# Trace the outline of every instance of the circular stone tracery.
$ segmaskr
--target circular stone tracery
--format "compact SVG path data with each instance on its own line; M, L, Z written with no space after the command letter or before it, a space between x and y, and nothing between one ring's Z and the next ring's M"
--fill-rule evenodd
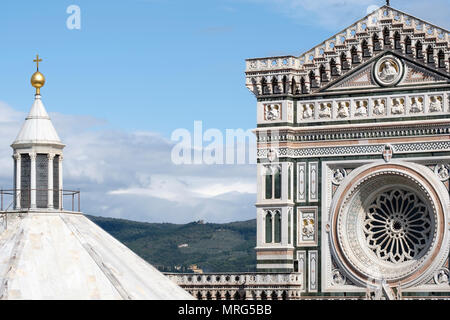
M383 192L378 195L367 209L364 224L364 230L367 246L381 259L395 264L414 259L424 250L430 237L432 223L429 211L427 207L423 202L415 193L397 188Z
M373 280L382 280L393 285L401 283L402 287L409 287L425 281L445 260L449 251L448 234L446 229L447 219L443 208L448 207L447 191L439 185L439 180L432 174L428 174L425 167L414 164L385 164L367 165L355 170L345 179L336 192L331 206L330 235L332 253L339 268L343 270L351 281L362 286L371 284Z

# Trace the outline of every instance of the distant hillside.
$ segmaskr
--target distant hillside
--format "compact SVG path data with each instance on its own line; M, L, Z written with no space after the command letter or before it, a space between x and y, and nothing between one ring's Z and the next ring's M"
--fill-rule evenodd
M183 225L164 223L144 223L127 220L90 216L86 216L144 259L162 271L177 272L176 266L181 267L181 271L186 272L189 266L195 264L205 272L239 272L256 271L256 257L254 248L256 243L256 220L219 224L209 223L203 224L195 222ZM188 247L178 247L186 243Z

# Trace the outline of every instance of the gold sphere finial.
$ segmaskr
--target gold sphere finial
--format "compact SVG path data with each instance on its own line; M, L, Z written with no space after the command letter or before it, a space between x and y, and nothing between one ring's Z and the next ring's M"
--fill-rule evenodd
M39 58L39 55L37 55L35 60L32 61L37 63L37 71L32 75L31 80L31 85L36 88L36 95L40 95L40 88L44 86L45 84L45 78L43 74L39 72L39 62L42 62L42 59Z

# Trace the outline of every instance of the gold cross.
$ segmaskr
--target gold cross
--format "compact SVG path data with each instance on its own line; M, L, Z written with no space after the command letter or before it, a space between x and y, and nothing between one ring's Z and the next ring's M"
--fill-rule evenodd
M40 59L39 60L39 56L37 53L36 58L36 59L32 61L35 62L36 62L37 66L37 71L39 71L39 62L41 62L44 60Z

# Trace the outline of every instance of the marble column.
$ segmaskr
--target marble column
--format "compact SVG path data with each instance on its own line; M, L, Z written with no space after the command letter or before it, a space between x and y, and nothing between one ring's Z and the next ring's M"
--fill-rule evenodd
M54 189L53 182L53 177L54 175L53 170L53 166L54 154L49 154L47 155L48 161L48 203L47 207L49 208L53 208L53 187Z
M60 200L59 202L60 210L63 210L63 168L62 170L63 156L61 155L59 155L59 167L58 165L59 171L59 194Z
M37 154L35 153L29 153L30 159L30 208L32 209L36 209L36 162Z
M15 182L15 188L14 192L15 196L15 209L18 210L21 208L21 160L21 156L19 153L15 153L13 157L14 157L16 163Z

